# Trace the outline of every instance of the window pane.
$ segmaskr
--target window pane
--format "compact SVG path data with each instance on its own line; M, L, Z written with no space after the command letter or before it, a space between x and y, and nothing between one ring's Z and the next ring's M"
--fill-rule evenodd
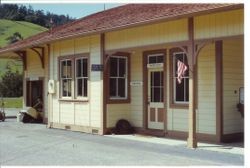
M66 79L62 80L62 93L63 95L62 96L66 97L70 97L71 95L71 80L69 79Z
M82 96L87 97L87 95L88 91L87 93L88 87L87 83L88 79L86 78L82 79L84 80L84 86L83 84L84 88L84 95Z
M119 61L119 77L125 77L126 75L126 59L124 58L120 58Z
M83 84L82 79L77 79L77 96L83 96Z
M183 53L176 53L175 56L176 59L182 61L183 63Z
M161 102L161 97L160 88L154 88L153 91L154 91L153 98L153 102Z
M82 62L83 60L83 76L81 77L87 77L88 75L88 68L87 59L83 59Z
M189 101L189 78L186 78L184 79L185 83L185 88L186 86L185 91L185 101Z
M110 87L109 85L110 91L110 97L115 97L116 95L117 82L115 81L118 79L110 78Z
M161 97L160 102L163 102L164 98L164 91L163 87L161 88L160 89L161 93Z
M153 63L157 63L157 58L154 56L149 56L148 61L148 63L153 64Z
M66 62L67 61L61 61L61 78L66 78L67 71L66 67L67 69Z
M163 63L163 58L165 57L161 56L157 56L157 63Z
M67 78L71 78L72 77L71 68L72 70L71 65L71 60L67 60L67 75L66 73Z
M182 82L180 84L178 83L176 77L175 80L176 84L174 85L176 85L175 92L176 97L176 101L184 101L184 80L182 80Z
M154 72L151 72L150 75L150 92L151 102L154 102L153 91L154 82L153 81Z
M154 89L153 91L154 87L151 86L150 88L150 92L151 96L150 95L151 99L151 102L154 102L154 98L153 95Z
M77 77L81 77L82 71L81 73L82 70L81 65L82 65L81 61L83 60L79 59L76 61L76 75Z
M164 82L163 72L161 70L160 75L161 82L160 80L160 86L162 86L163 88Z
M118 81L118 96L121 97L125 97L125 79L121 78L119 78Z
M117 65L118 63L117 64L118 60L117 58L112 58L111 56L110 61L110 76L113 77L117 77L118 73L117 75L118 71L117 73L118 69Z
M71 97L71 80L67 80L68 82L67 81L68 85L68 96Z
M154 72L154 83L153 81L154 84L152 85L157 86L161 86L161 72Z

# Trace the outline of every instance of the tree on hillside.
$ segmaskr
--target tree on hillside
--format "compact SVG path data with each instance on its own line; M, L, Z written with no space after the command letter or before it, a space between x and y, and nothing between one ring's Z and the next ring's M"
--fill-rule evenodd
M45 27L50 28L50 20L51 18L54 22L54 26L56 26L64 24L76 20L66 15L58 15L48 12L45 14L43 10L33 10L32 6L27 7L22 5L10 4L0 4L0 19L5 19L17 21L25 21L40 25L41 26Z
M18 72L19 71L14 72L13 73L9 67L5 67L8 68L7 72L2 76L2 80L0 82L0 92L3 96L4 97L18 97L22 96L23 92L22 88L23 82L23 75Z
M24 40L23 39L22 35L18 32L14 32L16 33L12 33L14 34L10 36L5 39L8 40L8 43L11 44L16 42L20 40Z

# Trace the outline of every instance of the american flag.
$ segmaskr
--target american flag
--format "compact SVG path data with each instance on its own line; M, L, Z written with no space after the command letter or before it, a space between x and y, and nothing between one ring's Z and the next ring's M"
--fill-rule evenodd
M182 62L179 60L178 59L177 66L178 69L177 74L177 80L179 84L181 83L182 79L184 76L186 69L187 71L187 66Z

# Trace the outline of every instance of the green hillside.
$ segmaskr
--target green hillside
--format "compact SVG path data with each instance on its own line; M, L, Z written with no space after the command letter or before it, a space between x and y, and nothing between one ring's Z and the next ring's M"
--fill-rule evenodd
M43 31L48 30L45 28L35 24L22 21L15 21L0 19L0 47L2 47L8 44L8 40L7 42L6 38L12 35L16 32L18 32L23 36L21 37L26 38L28 37L36 34Z
M4 46L8 45L8 41L5 39L8 37L12 35L14 34L12 33L18 32L21 34L24 39L28 37L47 30L46 28L40 26L35 24L22 21L15 21L0 19L0 47L4 47ZM0 59L0 77L5 73L7 64L9 66L10 66L12 71L14 72L17 70L20 72L22 72L22 63L19 61L4 59Z

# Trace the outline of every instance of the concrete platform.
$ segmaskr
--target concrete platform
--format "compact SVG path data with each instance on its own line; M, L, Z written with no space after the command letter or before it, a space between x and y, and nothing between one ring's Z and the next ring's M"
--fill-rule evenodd
M225 146L217 146L210 144L199 144L199 147L195 150L187 148L185 141L138 135L126 135L122 136L118 135L101 136L66 130L52 129L48 129L45 124L33 124L29 123L25 124L21 122L16 122L16 119L6 119L6 122L0 122L0 165L3 166L86 166L166 166L244 166L244 155L240 152L240 154L218 151L211 151L211 149L223 148L220 150L229 151L234 151L235 148L231 148L227 145Z
M148 142L149 143L162 144L179 147L185 147L187 143L186 141L173 139L161 138L150 136L141 135L137 134L133 134L135 135L106 135L104 136L115 138L124 139L134 141ZM244 147L243 142L235 143L216 144L202 143L199 142L198 144L198 148L194 150L205 150L218 152L235 154L244 155Z

